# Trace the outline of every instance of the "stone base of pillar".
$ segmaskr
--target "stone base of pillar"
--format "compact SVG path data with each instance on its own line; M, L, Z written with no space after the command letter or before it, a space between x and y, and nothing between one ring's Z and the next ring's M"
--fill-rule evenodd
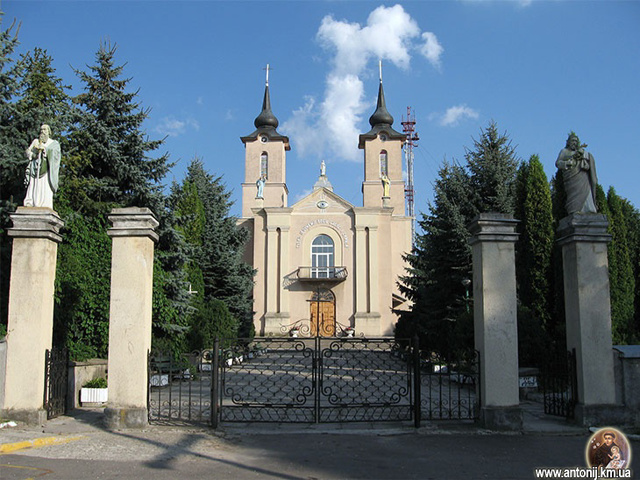
M518 405L513 407L485 407L481 408L479 422L482 427L490 430L509 431L521 431L523 428L523 414L521 409Z
M391 206L391 201L390 197L386 196L383 196L382 198L382 202L383 208L390 208Z
M0 409L0 417L29 425L43 425L47 420L47 411L43 409L26 410L22 409Z
M577 404L575 408L574 422L579 425L587 427L598 426L604 427L610 425L617 425L619 426L627 424L627 411L623 405L587 405Z
M105 425L107 429L116 430L126 428L144 428L148 426L148 408L126 408L108 407L104 409Z

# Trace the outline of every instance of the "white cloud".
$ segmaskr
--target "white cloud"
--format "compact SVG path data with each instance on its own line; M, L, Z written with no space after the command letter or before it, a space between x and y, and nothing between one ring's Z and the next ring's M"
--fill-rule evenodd
M429 118L437 120L440 125L445 126L455 126L463 120L468 118L471 119L479 119L479 113L463 104L464 105L459 105L448 108L444 114L433 114Z
M392 7L380 6L371 12L365 26L328 16L324 17L317 33L317 40L326 50L332 53L332 69L327 75L323 100L317 101L311 97L305 97L305 105L297 110L282 126L287 135L294 137L295 147L302 155L313 154L319 158L360 161L362 155L357 146L363 115L375 106L365 96L362 78L371 60L382 59L404 70L409 69L412 51L418 51L428 59L435 67L439 67L443 50L434 34L430 32L421 33L416 21L399 4Z
M199 129L199 124L196 120L191 118L183 120L180 120L172 116L165 116L155 128L154 131L159 134L166 136L178 136L186 133L187 129L198 131Z
M441 68L441 60L440 58L444 50L438 41L436 36L431 32L425 32L421 35L425 42L420 49L420 51L425 58L435 67L439 69Z

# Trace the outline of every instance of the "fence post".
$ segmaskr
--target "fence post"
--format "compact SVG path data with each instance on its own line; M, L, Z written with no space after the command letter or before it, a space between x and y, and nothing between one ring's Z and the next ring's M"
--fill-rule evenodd
M421 425L421 383L420 360L419 339L418 335L415 335L412 340L413 360L414 392L414 426L419 429Z
M219 390L220 348L220 343L219 338L216 338L214 342L214 348L211 373L212 377L211 392L211 420L212 428L217 428L219 424Z

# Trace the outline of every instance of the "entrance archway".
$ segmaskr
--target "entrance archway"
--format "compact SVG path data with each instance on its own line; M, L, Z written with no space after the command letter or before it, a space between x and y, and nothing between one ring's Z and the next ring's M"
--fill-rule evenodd
M320 289L314 292L310 301L311 335L329 337L335 336L336 329L335 320L335 296L329 289Z

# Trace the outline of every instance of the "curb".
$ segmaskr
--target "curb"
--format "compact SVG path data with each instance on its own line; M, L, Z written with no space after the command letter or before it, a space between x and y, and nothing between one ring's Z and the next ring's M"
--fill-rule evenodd
M35 448L39 448L54 445L66 444L83 438L82 436L78 436L74 437L44 437L32 440L20 441L22 442L8 443L0 444L0 454L7 454L26 449Z

